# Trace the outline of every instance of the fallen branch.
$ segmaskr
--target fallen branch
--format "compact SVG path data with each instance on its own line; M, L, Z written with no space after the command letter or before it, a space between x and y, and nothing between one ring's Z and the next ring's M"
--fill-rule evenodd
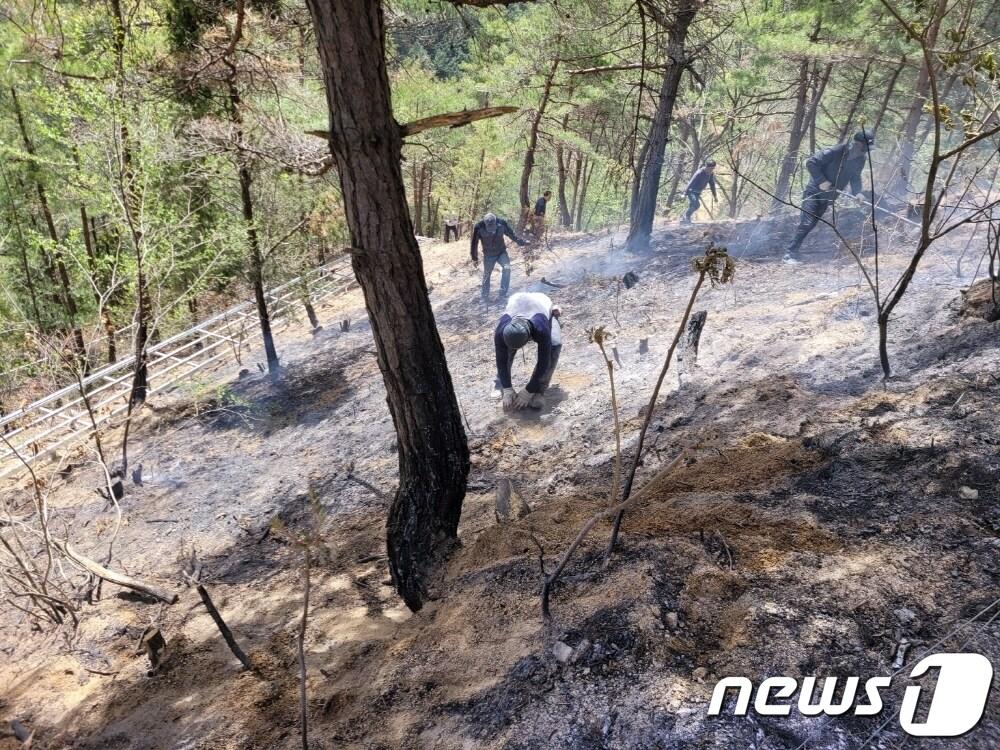
M176 593L145 583L127 575L109 569L95 561L77 552L65 541L52 538L52 544L64 554L67 558L93 575L113 584L139 592L169 604L174 604L179 597Z
M508 106L501 106L497 107L489 107L473 110L466 110L436 115L411 122L399 126L401 133L404 138L432 129L447 127L452 128L461 127L480 120L493 118L518 111L518 107ZM328 130L307 130L306 134L329 140L330 135Z

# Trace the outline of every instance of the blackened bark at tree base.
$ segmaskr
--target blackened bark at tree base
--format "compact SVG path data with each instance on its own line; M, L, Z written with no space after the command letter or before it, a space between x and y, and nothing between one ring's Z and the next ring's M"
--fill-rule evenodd
M387 544L392 582L410 609L421 609L435 561L455 543L470 463L466 437L442 345L427 294L422 262L409 214L400 163L402 139L400 126L393 119L384 49L384 21L380 0L307 0L316 32L330 115L330 144L341 185L352 244L352 266L364 295L397 439L399 482L387 519Z
M879 354L880 362L883 372L884 378L889 378L891 374L890 364L887 349L887 337L888 317L880 315L878 320L879 340Z

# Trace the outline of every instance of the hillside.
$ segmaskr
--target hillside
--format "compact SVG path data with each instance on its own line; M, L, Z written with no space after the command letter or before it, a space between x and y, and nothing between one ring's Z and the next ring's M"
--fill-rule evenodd
M182 394L146 406L135 429L131 461L142 464L142 486L128 485L114 565L182 592L177 605L152 604L107 584L71 640L24 632L24 616L3 612L3 711L36 730L33 748L299 748L295 638L302 606L302 553L288 538L317 526L323 546L311 569L312 605L305 639L312 748L789 748L938 747L903 736L892 717L826 719L705 716L712 688L721 676L889 675L931 651L969 650L1000 657L996 582L1000 495L996 409L1000 388L1000 324L965 312L962 293L973 279L954 270L964 240L939 245L915 279L889 330L896 376L883 383L877 357L872 302L851 259L838 256L829 233L817 231L800 266L778 263L779 226L748 220L655 228L650 256L624 254L622 234L561 235L527 267L517 256L512 290L545 290L563 309L564 348L544 410L508 415L490 397L493 374L492 328L501 310L481 305L465 241L425 247L423 259L435 314L469 436L473 466L456 548L421 612L411 615L388 584L383 525L396 471L395 439L360 291L347 292L318 310L325 330L312 337L304 325L279 331L285 374L276 388L249 363L222 367ZM713 241L728 248L738 265L732 285L703 289L694 308L708 313L696 361L671 366L636 485L647 487L647 500L626 516L618 551L606 571L599 566L609 528L601 523L588 538L552 595L553 622L543 626L539 610L540 552L549 570L586 520L608 504L615 445L607 369L587 330L605 325L619 357L614 374L626 455L694 281L689 260ZM82 452L79 464L49 487L50 522L96 559L113 533L115 513L94 490L104 480ZM193 549L202 565L201 578L259 673L242 672L182 573ZM999 699L994 694L981 726L949 747L986 748L1000 743ZM151 623L168 641L165 662L152 676L136 642ZM496 489L505 479L531 511L501 524L495 513ZM684 446L691 452L676 472L658 473ZM515 362L515 379L526 377L533 352ZM881 259L888 274L906 259L896 254ZM30 501L23 485L8 494L17 504ZM618 281L629 270L640 278L629 290ZM310 487L323 515L308 505Z

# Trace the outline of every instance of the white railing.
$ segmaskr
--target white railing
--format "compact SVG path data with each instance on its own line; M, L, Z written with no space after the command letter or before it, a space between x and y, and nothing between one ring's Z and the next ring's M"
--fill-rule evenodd
M90 436L95 424L99 427L127 411L135 358L131 355L93 372L81 381L94 417L92 422L79 383L64 387L0 419L0 432L7 441L0 444L0 479L25 470L25 463L31 464L64 447L68 447ZM243 302L147 349L149 394L167 391L210 365L228 358L237 359L260 332L255 302ZM286 316L301 296L304 284L314 305L353 286L354 278L346 258L333 261L266 292L271 319L277 321Z

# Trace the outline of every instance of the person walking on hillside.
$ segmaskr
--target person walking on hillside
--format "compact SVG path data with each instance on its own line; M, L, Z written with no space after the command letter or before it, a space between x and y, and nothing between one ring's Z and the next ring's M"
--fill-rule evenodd
M501 282L500 297L506 297L509 289L511 264L504 237L509 237L521 247L528 243L515 234L508 222L492 213L487 213L473 228L471 240L471 259L474 265L479 267L478 246L482 242L483 252L483 274L481 288L481 299L488 302L491 284L491 276L495 266L499 263L501 267Z
M541 409L544 405L544 393L548 388L559 358L562 344L559 309L548 296L542 293L517 293L511 296L494 332L494 342L497 371L495 394L499 393L505 411L528 408ZM537 344L536 363L530 379L523 390L516 392L513 387L511 371L516 351L531 341Z
M694 213L699 209L701 203L700 197L706 186L710 187L714 201L717 199L715 172L716 164L714 160L710 159L705 162L704 166L696 171L689 182L685 190L685 195L688 201L688 207L681 219L681 224L691 224Z
M542 195L537 198L531 217L530 231L537 241L544 239L546 230L546 219L547 205L552 194L550 190L546 190Z
M783 259L787 263L799 263L799 249L805 239L845 187L849 186L854 196L862 192L862 173L869 150L875 145L874 135L863 130L856 133L851 141L845 142L816 153L807 159L806 164L810 179L803 192L799 224L793 239L787 249Z
M460 237L460 221L454 213L449 212L449 213L444 220L444 242L457 241Z

